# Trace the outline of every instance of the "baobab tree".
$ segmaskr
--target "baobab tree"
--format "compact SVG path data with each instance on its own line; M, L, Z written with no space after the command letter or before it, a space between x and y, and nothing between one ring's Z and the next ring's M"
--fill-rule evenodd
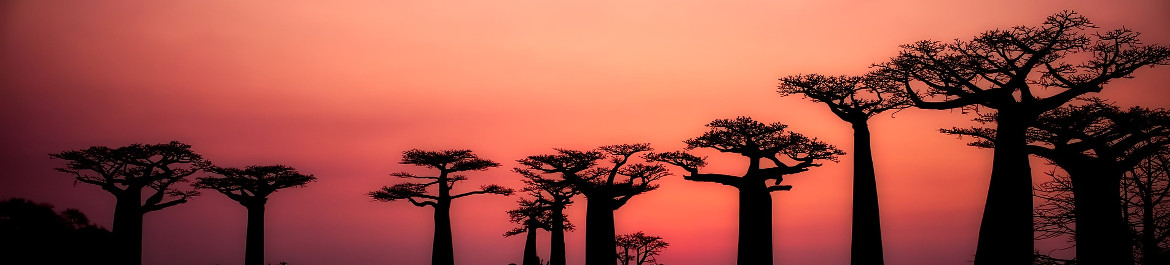
M468 178L466 176L452 174L467 171L481 171L500 166L496 162L478 157L469 150L426 151L417 149L404 151L401 163L420 166L439 170L438 174L433 176L421 176L406 172L397 172L389 175L399 178L422 181L400 183L367 193L367 195L378 201L391 202L399 200L406 200L419 207L434 207L434 216L435 228L432 252L432 265L454 265L454 258L450 214L452 200L479 194L495 194L508 196L514 193L512 189L496 185L485 185L476 190L455 194L451 194L455 184ZM434 186L435 194L427 193Z
M1127 173L1123 181L1123 200L1129 225L1134 237L1133 252L1141 265L1170 264L1170 148L1163 149L1144 160Z
M542 229L551 230L551 219L552 212L549 205L536 201L523 198L518 201L519 207L508 211L509 218L511 222L519 224L519 226L505 233L504 236L508 237L522 234L526 234L525 244L523 252L523 265L543 265L537 253L536 241L537 237L537 232Z
M895 83L875 75L861 76L828 76L812 74L783 77L778 92L782 95L800 95L824 104L838 117L851 125L854 133L854 147L852 231L851 263L856 265L865 264L880 265L884 263L876 178L871 147L871 136L868 124L870 118L885 111L905 109L911 105Z
M141 264L142 231L143 217L146 213L160 210L187 202L190 198L198 195L197 191L184 188L181 183L188 182L188 177L199 171L206 163L202 157L191 150L191 146L175 141L164 144L135 144L114 148L98 146L52 154L49 157L68 161L66 166L55 170L74 175L77 182L95 185L112 194L116 200L112 234L116 250L115 259L118 264ZM150 194L143 200L144 192Z
M524 176L524 182L526 186L522 189L531 196L535 202L545 205L550 212L547 229L550 233L550 246L549 265L566 265L566 258L565 231L570 231L574 229L573 225L567 220L564 211L568 205L573 203L572 198L581 193L565 180L521 168L514 168L514 171Z
M1133 264L1128 235L1128 226L1123 211L1121 187L1124 174L1152 155L1170 145L1170 112L1136 107L1124 111L1099 99L1089 98L1086 104L1062 107L1040 115L1030 127L1026 149L1030 153L1047 159L1067 172L1069 177L1068 186L1072 192L1072 212L1075 234L1077 263L1086 265L1109 264ZM994 148L997 144L992 140L996 129L987 128L955 129L942 130L947 133L977 137L980 141L972 144L976 146ZM991 120L995 117L987 117L982 120Z
M1122 177L1121 192L1124 215L1128 222L1127 234L1131 236L1130 246L1135 264L1166 264L1170 259L1170 148L1165 148L1142 161ZM1037 185L1037 197L1042 199L1042 203L1037 207L1037 223L1038 239L1061 237L1069 237L1071 245L1076 247L1076 217L1074 213L1073 187L1067 174L1057 174L1052 171L1053 180ZM1076 260L1064 260L1038 255L1038 259L1061 262L1051 264L1074 264Z
M647 163L630 163L635 154L651 151L649 144L624 144L603 146L595 150L583 151L558 149L556 154L530 156L517 161L526 169L536 173L558 175L565 183L585 196L587 201L586 218L586 265L612 264L617 258L613 239L615 235L614 212L628 202L633 197L657 189L655 181L669 174L662 165ZM598 161L608 158L609 166L600 166Z
M739 231L737 264L773 264L772 215L773 211L771 192L791 190L791 185L781 185L785 176L807 171L811 168L821 166L817 162L822 160L837 161L837 157L846 153L826 143L786 130L787 125L779 123L763 123L747 117L739 117L735 119L718 119L706 125L711 129L700 136L685 141L687 149L711 148L721 152L734 153L749 159L746 175L740 176L698 172L706 163L705 158L681 151L649 154L648 159L665 162L680 167L689 173L682 178L688 180L721 184L736 188L739 192ZM773 163L773 167L766 167L761 163L765 159Z
M291 167L282 165L268 165L266 166L249 166L242 169L240 168L209 166L205 170L219 176L198 177L194 187L202 189L213 189L244 206L247 211L247 226L244 265L264 265L264 225L265 207L269 195L281 189L296 187L303 187L316 179L313 175L302 174Z
M1032 235L1032 182L1026 149L1028 129L1039 115L1059 107L1073 99L1086 94L1100 92L1111 80L1129 77L1135 70L1151 66L1167 64L1170 50L1167 46L1142 44L1138 38L1139 34L1125 28L1095 33L1085 32L1097 27L1082 15L1068 10L1048 17L1041 26L1019 26L1004 30L987 31L969 41L940 42L928 40L902 46L902 51L888 62L876 65L880 74L901 81L907 95L916 107L926 109L989 109L995 113L996 132L991 177L974 260L976 265L1014 265L1031 264L1034 245Z
M615 236L615 241L618 248L616 253L620 265L658 265L657 256L669 246L669 243L665 241L660 237L647 235L640 231L634 233Z

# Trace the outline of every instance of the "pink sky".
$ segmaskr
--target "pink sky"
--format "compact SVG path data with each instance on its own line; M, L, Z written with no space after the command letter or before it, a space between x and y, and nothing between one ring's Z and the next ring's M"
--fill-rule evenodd
M907 1L405 1L0 1L0 123L5 125L0 145L0 198L21 197L83 211L99 224L110 228L114 198L92 185L74 185L70 176L51 170L64 164L46 154L96 145L116 146L181 140L214 162L229 166L283 163L320 178L308 187L277 192L269 201L267 261L295 264L425 264L429 259L432 210L403 203L375 203L363 193L397 182L386 174L397 171L427 172L397 163L403 150L468 148L505 166L470 174L472 184L494 183L520 188L520 176L508 171L524 156L551 152L554 147L583 149L609 144L647 142L662 151L683 148L682 140L699 135L710 120L744 115L789 124L790 129L851 150L851 129L820 105L797 97L782 98L774 92L779 77L797 74L857 74L897 53L898 45L925 39L968 39L986 29L1039 24L1045 16L1067 9L1079 11L1107 30L1123 25L1141 33L1147 43L1170 44L1170 4L1165 1ZM969 147L936 129L968 125L970 117L957 112L908 110L872 121L887 264L967 264L972 258L989 175L990 152ZM661 189L635 198L615 214L618 233L643 231L672 243L660 260L666 264L732 264L735 258L735 190L718 185L685 181L676 175L663 180ZM776 264L848 264L851 155L785 180L794 190L775 194ZM145 264L239 264L243 256L245 208L219 194L208 191L191 202L145 216ZM510 227L505 211L514 207L515 198L480 196L456 201L453 211L456 261L461 264L520 263L523 237L502 238ZM1100 95L1127 106L1170 107L1170 66L1138 71L1136 79L1116 81ZM743 171L743 159L701 150L713 160L709 170L731 174ZM581 264L584 244L582 231L568 233L569 264ZM571 220L584 228L584 199L569 211ZM1034 159L1037 173L1052 168Z

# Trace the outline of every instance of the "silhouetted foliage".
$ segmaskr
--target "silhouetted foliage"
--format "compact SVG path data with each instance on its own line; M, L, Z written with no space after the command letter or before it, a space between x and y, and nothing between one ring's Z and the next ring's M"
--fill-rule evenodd
M1170 264L1170 148L1164 148L1158 152L1142 161L1127 174L1122 183L1123 198L1124 208L1131 232L1134 236L1133 252L1137 261L1142 265Z
M421 176L405 172L390 173L390 175L400 178L421 181L402 183L383 187L379 190L367 193L367 195L378 201L391 202L399 200L406 200L419 207L429 206L434 208L435 231L432 252L432 265L454 265L453 247L450 218L450 206L452 200L478 194L495 194L508 196L515 192L511 189L496 185L485 185L476 190L457 194L450 194L456 183L468 179L464 176L451 174L466 171L481 171L500 166L497 162L480 158L469 150L456 150L428 151L413 149L404 152L401 164L410 164L439 170L438 174L433 176ZM435 193L427 193L430 187L434 187Z
M565 232L573 229L573 225L567 221L564 210L567 206L573 203L572 198L580 193L564 179L544 175L528 169L514 168L514 171L524 176L526 185L523 190L533 197L534 202L544 205L550 211L547 230L550 231L550 250L549 265L565 265Z
M711 182L730 186L739 190L739 219L738 264L771 264L773 259L772 250L772 199L770 193L774 191L786 191L791 189L791 185L781 185L786 175L799 173L821 165L815 162L822 160L837 161L837 156L846 154L826 143L786 130L786 125L779 123L766 124L747 117L741 117L734 119L720 119L707 124L711 129L700 136L685 141L688 149L701 148L710 148L723 152L739 154L749 159L747 173L740 177L722 174L700 173L700 169L706 165L705 159L682 151L648 154L647 159L661 161L681 167L689 173L684 179L703 182ZM775 166L765 168L760 164L763 159L771 161Z
M1136 69L1167 64L1170 50L1167 46L1142 44L1138 39L1139 34L1125 28L1095 33L1086 32L1097 27L1083 16L1072 11L1065 11L1048 17L1041 26L1019 26L1008 29L987 31L968 41L941 42L928 40L902 46L903 50L889 62L878 64L878 73L903 82L908 96L917 107L926 109L985 108L994 110L997 127L992 175L975 258L975 265L994 264L998 265L1031 264L1033 251L1030 167L1025 149L1027 129L1040 114L1052 110L1081 95L1099 92L1113 79L1129 77Z
M553 213L552 206L537 200L522 199L518 201L520 207L508 211L509 218L511 222L519 224L519 226L505 233L504 236L508 237L526 233L526 239L525 243L523 265L542 265L536 249L536 239L538 230L542 229L547 230L553 229L553 214L562 214L560 220L564 220L563 213ZM561 228L564 229L562 224Z
M117 250L117 260L119 264L141 264L142 218L144 214L187 202L189 198L198 195L197 191L184 189L177 184L188 182L188 177L199 171L206 163L201 156L190 150L191 146L175 141L164 144L136 144L115 148L95 146L84 149L51 154L52 158L67 160L67 167L57 168L58 171L73 174L78 182L96 185L114 195L117 201L114 214L113 233ZM142 199L144 189L151 191L150 195Z
M1126 234L1131 236L1128 246L1132 247L1132 253L1135 264L1166 264L1170 259L1170 149L1164 149L1139 162L1137 166L1125 173L1121 187L1123 210L1129 228ZM1073 185L1068 175L1051 172L1053 180L1037 185L1037 197L1043 200L1037 207L1037 223L1038 239L1061 237L1069 237L1070 247L1076 246L1076 216L1074 210ZM1076 259L1069 260L1057 259L1038 253L1038 260L1036 264L1076 264Z
M640 231L635 233L619 235L615 237L617 249L617 255L619 264L624 265L658 265L657 256L670 245L659 236L649 236Z
M526 168L516 170L526 175L545 174L552 174L560 177L559 181L584 195L587 199L586 226L586 265L608 264L616 260L613 238L615 234L613 211L617 210L634 196L657 189L655 181L669 174L662 165L647 163L630 163L635 154L651 151L649 144L642 144L626 144L602 146L595 150L583 151L558 149L556 154L531 156L517 161ZM608 158L609 166L600 166L599 161Z
M1085 104L1059 108L1040 115L1029 129L1027 152L1044 158L1061 167L1069 174L1069 182L1054 182L1047 186L1041 186L1041 191L1058 189L1067 187L1072 193L1071 200L1075 226L1077 260L1079 264L1129 264L1133 262L1128 242L1126 221L1122 215L1121 184L1125 172L1129 171L1141 161L1170 144L1170 112L1135 107L1124 111L1099 99L1089 98ZM995 143L989 140L997 130L986 128L942 130L946 133L978 137L975 146L994 147ZM1059 228L1046 224L1060 220L1042 220L1044 230ZM1061 202L1059 195L1049 195L1051 202ZM989 120L995 117L987 117L983 120Z
M32 202L18 197L0 201L0 263L9 264L98 264L111 263L110 259L112 235L109 231L94 224L81 212L75 209L67 209L59 213L55 212L52 205Z
M264 257L264 218L265 206L268 196L280 189L295 187L302 187L315 180L315 176L302 174L290 167L282 165L271 165L267 166L249 166L243 169L227 167L209 166L205 170L219 176L204 177L198 178L195 187L205 189L213 189L238 202L246 208L248 213L245 261L245 265L262 265Z
M1068 237L1069 242L1075 247L1075 241L1072 236L1075 232L1074 198L1072 192L1072 184L1068 176L1053 170L1045 173L1052 178L1052 180L1035 185L1035 197L1041 200L1035 208L1035 222L1036 240L1064 237Z
M905 109L913 104L896 81L879 75L851 76L828 76L816 74L788 76L780 79L779 93L784 96L797 95L825 104L836 115L843 120L850 123L865 122L870 118L885 111Z
M907 108L912 104L895 82L877 75L857 76L828 76L812 74L785 77L780 79L781 83L778 92L785 96L797 94L827 105L832 112L844 121L850 123L854 131L854 172L851 263L857 265L865 264L874 265L884 264L875 170L873 163L870 134L868 123L870 118L882 112Z

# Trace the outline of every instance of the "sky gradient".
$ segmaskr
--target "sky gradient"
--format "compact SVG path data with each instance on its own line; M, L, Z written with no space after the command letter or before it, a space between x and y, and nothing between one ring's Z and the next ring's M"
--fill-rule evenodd
M1124 26L1141 33L1145 43L1170 44L1170 3L1163 1L732 1L405 1L0 1L0 125L0 198L18 197L81 210L100 226L111 227L114 198L94 185L75 184L70 176L52 169L64 165L47 154L97 145L114 146L180 140L211 161L227 166L282 163L319 178L306 188L282 190L269 197L266 261L296 264L425 264L429 260L432 210L404 202L374 203L365 193L397 182L388 172L430 173L424 169L398 164L402 151L410 149L468 149L504 165L491 171L469 173L468 187L493 183L520 189L522 177L509 171L524 156L553 152L552 148L586 149L609 144L649 142L660 152L683 148L682 140L700 135L710 120L743 116L790 125L789 129L852 151L850 127L819 104L796 97L780 97L775 91L779 77L798 74L860 74L898 52L898 45L926 39L968 39L985 30L1039 24L1048 15L1068 9L1080 12L1106 30ZM991 151L965 146L965 141L938 133L936 129L971 125L969 114L911 109L871 120L887 264L967 264L972 259L990 171ZM636 197L616 213L617 233L643 231L672 243L659 260L666 264L731 264L735 261L736 190L719 185L686 181L676 174L661 181L661 189ZM785 179L794 189L774 194L776 264L848 264L852 156ZM243 258L245 212L242 206L210 190L186 204L145 215L144 264L239 264ZM481 195L455 201L452 213L457 264L520 263L524 237L501 237L510 228L505 211L514 207L515 197ZM1099 95L1125 106L1170 107L1170 67L1138 70L1135 79L1114 81ZM710 159L709 172L742 173L747 163L738 157L699 150ZM584 232L567 233L569 264L583 264ZM568 210L570 219L584 229L584 198ZM1036 173L1052 169L1038 158L1032 162ZM547 233L541 233L540 256L547 257Z

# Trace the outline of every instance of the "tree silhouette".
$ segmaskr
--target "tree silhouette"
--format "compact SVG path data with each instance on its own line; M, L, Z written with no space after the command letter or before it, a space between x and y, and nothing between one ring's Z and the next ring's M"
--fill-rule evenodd
M503 234L506 237L522 234L526 235L525 245L524 250L523 265L543 265L537 254L536 245L537 232L541 229L552 231L552 217L553 213L551 205L546 204L538 200L518 199L519 207L508 211L509 218L511 222L521 225ZM564 220L563 216L561 216L560 220Z
M94 224L81 212L75 209L67 209L59 213L53 210L53 205L33 202L19 197L0 201L0 260L8 264L107 264L113 262L108 258L112 249L110 245L111 232Z
M587 201L586 218L586 265L610 264L616 260L614 240L615 232L613 212L618 209L634 196L654 190L659 186L653 182L669 174L661 164L630 163L634 154L651 151L649 144L621 144L604 146L595 150L585 151L558 149L556 154L531 156L517 161L527 168L519 171L529 170L534 173L559 175L564 182L585 196ZM598 161L609 158L609 166L598 166Z
M1040 114L1056 108L1081 95L1099 92L1113 79L1129 77L1132 72L1143 67L1167 64L1170 51L1166 46L1141 44L1138 34L1125 28L1090 34L1084 32L1095 27L1087 18L1074 12L1066 11L1048 17L1041 26L1019 26L1004 30L990 30L969 41L940 42L926 40L902 46L903 50L889 62L876 65L882 74L902 81L907 94L917 107L926 109L987 108L995 111L996 135L992 171L986 206L981 224L975 264L1017 265L1031 263L1033 247L1030 167L1025 149L1027 129Z
M640 231L635 233L619 235L615 237L616 244L618 248L616 253L620 265L629 265L633 264L640 265L658 265L656 257L669 246L669 243L663 241L661 237L653 236L649 236Z
M550 211L547 230L550 231L550 250L549 265L566 265L565 255L566 249L564 232L573 230L572 224L568 222L564 213L565 208L573 203L572 198L581 193L565 180L546 176L531 170L520 168L513 168L514 171L524 176L526 185L523 190L533 197L534 202L544 205Z
M206 164L202 157L190 150L191 146L175 141L164 144L136 144L115 148L95 146L84 149L51 154L52 158L67 160L67 166L56 170L63 172L73 174L78 182L96 185L115 196L116 200L115 211L112 231L117 251L116 258L118 264L141 264L142 230L142 222L144 214L187 202L188 198L198 195L198 191L181 189L176 184L188 181L187 177L194 174ZM152 191L146 198L142 198L144 189Z
M738 264L772 264L772 203L771 192L791 190L791 185L781 185L785 176L807 171L810 167L818 167L817 160L837 161L837 156L846 154L831 145L785 130L787 126L780 123L765 124L747 117L741 117L734 119L718 119L706 125L712 129L700 136L685 141L687 149L710 148L723 152L739 154L749 159L747 173L740 177L729 175L698 172L706 163L704 158L680 151L650 154L649 159L669 163L680 167L690 173L683 178L694 181L718 183L736 188L739 192L739 217ZM775 166L764 168L761 164L762 158L771 161Z
M1067 238L1071 246L1058 248L1058 250L1068 249L1075 246L1075 218L1073 209L1074 205L1071 182L1065 174L1060 174L1055 168L1045 173L1052 179L1034 186L1035 197L1040 199L1034 210L1035 219L1034 228L1036 232L1035 240L1042 240L1063 237ZM1043 253L1038 250L1034 254L1037 260L1034 264L1075 264L1076 257L1067 260L1051 257L1049 253Z
M785 96L798 94L828 106L831 111L841 119L851 124L854 132L854 177L853 196L851 264L867 264L880 265L884 263L876 181L868 122L870 118L884 111L907 108L911 104L894 83L876 76L828 76L813 74L783 77L778 92Z
M220 176L202 177L198 178L194 187L204 189L213 189L244 206L248 213L245 255L245 265L264 265L264 221L265 205L269 195L280 189L295 187L302 187L315 180L315 176L302 174L290 167L282 165L270 165L268 166L249 166L242 169L238 168L211 166L207 167L206 171Z
M1131 230L1135 236L1133 252L1141 265L1170 264L1170 148L1165 148L1144 160L1131 170L1123 180L1123 201L1125 205L1126 214Z
M434 216L435 228L432 252L432 265L454 265L454 259L450 215L451 200L478 194L496 194L508 196L514 193L512 189L496 185L485 185L476 190L457 194L451 193L456 183L468 179L464 176L451 173L469 171L481 171L500 166L497 162L480 158L469 150L457 150L427 151L416 149L404 151L401 164L417 165L439 170L438 174L434 176L420 176L405 172L400 172L389 174L394 177L422 181L401 183L390 186L385 186L378 190L366 194L378 201L391 202L404 199L419 207L431 207L435 209ZM428 194L428 188L435 187L436 194Z
M1069 175L1069 186L1072 192L1072 213L1075 218L1075 237L1078 264L1132 264L1127 222L1122 214L1121 185L1124 174L1140 162L1170 144L1170 112L1135 107L1124 111L1099 99L1089 98L1086 104L1059 108L1039 116L1029 130L1027 152L1044 158L1063 168ZM997 147L991 140L996 129L985 128L957 129L942 130L947 133L974 136L984 140L972 144L983 147ZM990 120L994 118L989 116L981 120Z

